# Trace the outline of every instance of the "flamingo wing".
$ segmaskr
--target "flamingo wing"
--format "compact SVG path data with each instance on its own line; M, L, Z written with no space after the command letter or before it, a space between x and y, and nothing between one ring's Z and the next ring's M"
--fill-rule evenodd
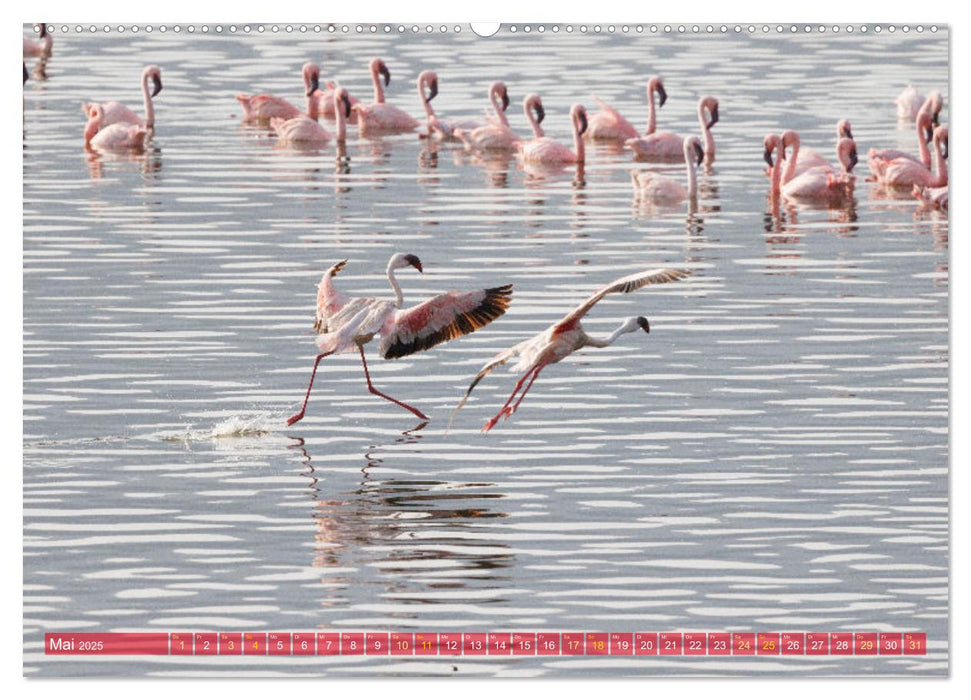
M605 296L612 293L629 293L648 285L667 283L683 279L692 274L689 270L669 268L659 269L639 272L618 279L601 288L562 320L556 327L557 331L564 330L574 325L597 303Z
M383 328L379 352L386 359L394 359L433 347L438 344L473 332L503 315L511 302L512 284L498 287L463 293L455 291L439 295L409 309L398 311Z
M332 280L346 265L346 259L334 265L324 273L318 286L317 305L314 328L318 333L322 333L329 329L330 320L348 303L348 298L333 287Z

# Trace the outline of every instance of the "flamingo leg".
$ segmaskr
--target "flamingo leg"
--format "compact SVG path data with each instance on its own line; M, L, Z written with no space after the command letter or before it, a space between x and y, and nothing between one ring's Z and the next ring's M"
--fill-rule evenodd
M505 409L504 413L506 418L515 413L527 393L540 372L546 365L548 363L543 363L536 368L532 373L532 376L526 385L516 403L510 408Z
M422 420L429 420L427 416L417 409L394 398L380 391L373 386L369 374L364 352L363 347L359 345L359 349L367 383L370 393L377 395L410 411Z
M506 402L496 415L485 424L482 430L484 432L488 432L498 421L506 411L519 391L523 384L530 375L536 371L532 369L526 372L518 381L508 399Z
M303 404L299 412L288 419L286 424L289 426L301 420L304 416L314 380L319 363L322 359L332 353L328 352L319 354L316 356L310 380Z

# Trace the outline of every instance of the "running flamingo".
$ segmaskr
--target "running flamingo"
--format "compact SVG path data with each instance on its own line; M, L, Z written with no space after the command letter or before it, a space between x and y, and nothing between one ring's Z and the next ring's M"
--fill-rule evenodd
M40 30L38 39L34 39L28 36L23 36L23 58L49 58L52 53L52 36L48 31L47 23L39 23Z
M946 126L938 126L934 131L932 140L934 148L934 172L914 160L907 158L898 158L888 163L877 179L883 186L897 188L903 187L910 188L914 186L937 188L948 184L948 175L947 166L945 161L948 142L948 130Z
M702 163L704 155L700 140L697 136L686 136L683 141L684 158L686 163L687 177L687 189L676 181L653 172L632 173L635 197L639 201L646 201L663 204L672 204L681 202L685 199L694 200L697 196L697 180L696 167Z
M813 168L787 181L783 178L781 185L781 194L794 199L838 202L851 196L854 188L854 177L851 173L858 160L854 139L844 137L840 139L837 145L837 156L842 169L838 173L829 165ZM784 159L785 146L783 142L782 146ZM775 175L773 175L773 184L775 184Z
M300 109L282 98L266 94L251 95L239 94L235 96L243 110L243 122L268 125L271 118L293 119L304 114ZM310 113L310 104L315 100L314 93L318 90L320 70L316 63L308 62L303 65L302 74L305 92L308 102L307 113Z
M921 164L929 170L932 164L930 149L928 145L932 140L934 128L932 110L925 108L920 111L915 120L915 128L917 133L918 147L918 153L916 157L909 153L898 149L885 149L881 150L871 149L868 153L868 165L872 174L879 179L889 163L898 159L909 159Z
M602 110L589 118L589 127L585 135L586 139L599 140L617 140L626 141L640 136L635 127L618 112L595 96L595 100ZM648 115L648 123L645 132L645 136L655 133L656 127L656 116L655 93L657 93L660 103L657 107L662 107L668 98L660 76L652 76L647 83Z
M278 134L280 145L313 144L322 144L334 139L339 142L346 140L346 120L350 117L351 107L349 95L346 89L338 86L332 93L332 109L336 114L336 134L332 134L317 122L318 102L310 101L310 116L301 116L287 120L275 117L270 120L271 128Z
M791 156L786 155L787 166L783 176L783 183L813 168L822 167L832 168L826 158L810 147L802 148L799 135L794 130L786 130L781 135L783 149L791 149ZM837 124L837 142L842 138L853 138L850 122L842 118Z
M914 196L921 204L924 208L935 209L948 210L948 186L938 187L922 187L918 185L914 185L913 192Z
M141 77L141 85L145 115L144 119L121 103L114 101L99 103L83 103L82 108L86 116L90 118L90 110L96 104L100 104L103 114L102 128L115 123L122 123L133 124L153 129L155 117L153 99L162 89L161 72L159 66L150 65L144 68ZM149 91L149 79L152 83L152 91Z
M587 335L580 320L605 296L612 293L629 293L648 285L672 282L683 279L691 273L687 270L667 268L640 272L620 278L603 287L558 322L536 335L494 356L476 375L465 394L453 412L449 426L457 413L465 404L476 385L495 368L517 357L518 361L509 371L514 372L525 372L517 382L511 395L497 415L484 425L483 432L487 432L503 417L509 417L516 411L538 375L546 365L556 363L583 347L603 348L612 345L621 335L641 330L649 333L649 323L645 317L629 317L615 331L605 338L598 338ZM520 389L524 389L517 401L512 403Z
M683 143L683 138L671 132L657 132L643 137L629 140L625 142L634 152L637 158L648 160L679 161L684 158ZM704 142L705 163L710 165L715 159L715 146L713 137L710 130L719 120L719 104L717 99L711 96L703 96L698 102L698 116Z
M571 151L569 147L549 137L543 136L519 144L518 148L523 161L527 163L556 166L572 163L583 163L585 159L585 149L583 139L583 135L587 127L586 111L582 105L577 104L572 107L570 112L573 129L575 151Z
M300 411L287 420L287 426L303 419L319 363L325 356L359 350L369 391L410 411L423 420L428 418L421 411L379 391L371 383L363 347L377 335L381 336L379 351L384 359L400 358L470 333L490 323L504 314L511 300L512 285L465 292L454 291L438 295L414 307L402 309L403 295L394 275L394 270L410 266L422 272L422 262L413 254L397 254L391 257L387 267L387 276L396 298L392 301L369 298L348 298L334 289L332 280L343 268L347 261L339 262L325 272L318 287L316 316L314 328L318 334L316 342L321 352L316 356L307 392Z
M386 103L383 89L379 75L383 77L385 86L389 85L391 76L390 72L382 59L374 58L370 63L370 68L374 90L374 103L367 105L360 103L353 106L352 110L357 116L357 122L361 135L366 137L370 133L396 133L412 131L421 124L402 110Z
M505 113L509 105L509 99L507 89L504 83L497 81L490 86L489 93L489 99L494 111L494 116L488 116L489 124L472 129L455 128L452 135L463 142L467 150L486 151L490 150L499 151L513 151L520 140L518 135L512 131ZM532 115L527 111L528 118L532 119Z
M85 147L100 150L120 150L135 149L140 150L144 148L149 132L148 128L142 125L120 122L109 125L103 127L104 112L101 104L93 104L88 111L89 118L84 131Z

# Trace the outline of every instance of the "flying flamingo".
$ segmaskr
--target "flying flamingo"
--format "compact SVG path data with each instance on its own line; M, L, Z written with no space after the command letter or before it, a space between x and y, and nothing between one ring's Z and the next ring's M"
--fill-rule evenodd
M781 133L783 148L791 150L791 155L786 156L787 166L783 176L783 183L808 170L818 167L830 167L829 163L825 157L810 147L801 147L801 141L799 135L794 130L787 130ZM842 118L837 124L837 142L842 138L853 138L850 122Z
M575 151L571 151L567 146L549 137L543 136L519 144L518 149L524 162L533 164L557 166L572 163L583 163L585 159L585 149L582 137L587 127L586 111L582 105L577 104L572 107L570 113L573 130Z
M243 110L243 122L268 125L271 118L276 117L284 119L292 119L303 114L300 109L282 98L266 94L250 95L237 93L236 98ZM316 63L308 62L303 65L302 74L305 92L308 102L307 112L309 115L311 103L316 100L314 93L318 90L320 70Z
M580 321L602 298L611 293L629 293L648 285L672 282L687 277L691 271L667 268L636 273L616 280L600 289L562 319L537 335L495 355L476 375L465 394L453 412L449 426L457 413L465 404L476 385L495 368L517 357L518 361L509 371L514 372L525 372L517 382L509 398L497 414L483 426L483 432L487 432L503 417L509 417L516 411L538 375L546 365L556 363L583 347L608 347L622 335L640 329L649 333L649 322L643 317L632 317L625 320L615 331L605 338L598 338L587 335ZM521 388L522 392L515 404L511 403Z
M625 142L634 152L637 158L648 160L679 161L684 158L683 145L683 138L671 132L657 132L640 138L630 139ZM710 130L719 120L719 104L717 99L711 96L703 96L698 102L698 116L704 143L705 162L710 165L715 160L715 146L713 137Z
M88 111L89 118L84 131L85 147L100 150L110 150L143 149L149 132L148 128L142 125L120 122L103 127L104 112L101 104L92 104Z
M103 114L102 128L115 123L122 123L133 124L153 129L155 117L153 99L162 89L161 72L159 66L149 65L144 68L141 77L141 85L145 115L144 119L121 103L114 101L99 103L83 103L82 108L86 116L90 118L90 110L96 104L100 104ZM149 91L149 80L152 80L152 92Z
M34 39L28 36L23 36L23 58L50 58L52 51L52 37L48 30L47 23L39 23L40 30L38 39Z
M934 148L934 172L914 160L907 158L899 158L889 162L877 178L880 183L887 187L898 188L902 187L911 188L915 186L936 188L948 185L948 175L947 166L945 161L948 142L948 130L946 126L938 126L934 131L932 140Z
M346 261L339 262L325 272L318 287L316 320L314 327L318 334L316 342L321 352L316 356L306 395L301 410L286 421L290 426L304 417L317 368L321 360L328 355L351 352L356 348L360 354L369 391L410 411L423 420L428 418L421 411L377 390L371 383L363 347L377 335L381 336L379 351L384 359L395 359L428 349L438 344L473 332L503 315L511 301L512 285L465 292L454 291L438 295L414 307L402 309L403 295L394 275L394 270L410 266L422 272L422 262L413 254L397 254L391 257L387 267L387 277L396 297L393 301L370 298L348 298L334 289L332 279L345 267Z
M930 150L928 146L932 139L934 128L932 111L925 107L918 114L915 120L915 128L917 133L918 153L916 157L905 151L894 149L870 149L867 155L869 169L878 180L889 163L898 159L909 159L921 164L925 168L930 169L932 162Z
M923 187L918 185L914 185L913 192L914 196L921 204L924 208L935 209L948 210L948 186L936 187Z
M603 111L593 114L589 119L589 127L585 135L586 139L597 140L616 140L625 141L638 138L640 135L635 127L616 110L595 96L595 100ZM662 108L668 98L660 76L652 76L647 83L648 115L648 122L644 135L648 136L656 132L656 117L655 94L656 92L660 102L657 106Z
M699 138L695 136L686 136L683 141L684 158L686 163L687 177L687 189L676 181L652 172L633 173L632 177L636 200L657 203L679 203L685 199L694 200L697 196L697 182L696 167L701 164L704 158L704 152Z
M353 106L352 110L357 116L357 122L361 135L366 137L371 133L391 133L412 131L419 126L419 122L402 110L386 103L383 89L379 75L383 77L385 86L389 85L391 77L390 72L383 60L379 58L373 58L370 63L370 70L374 87L374 103L367 105L360 103Z
M840 139L837 145L837 155L841 168L839 173L829 165L813 168L787 181L783 178L781 185L781 193L787 197L804 200L838 202L852 195L855 179L851 173L858 160L855 143L851 138L844 137ZM785 145L783 141L782 146L784 159ZM773 175L773 185L775 185L775 175Z
M337 114L336 125L336 134L332 134L317 122L317 112L318 104L315 100L310 103L310 115L286 120L274 117L270 121L271 128L278 134L280 145L309 144L323 144L335 138L338 142L346 140L346 120L350 117L351 105L347 89L339 87L332 93L333 111Z
M520 138L511 128L505 113L509 105L508 91L504 83L497 81L490 86L489 93L489 99L493 108L494 116L488 116L489 124L470 129L458 128L454 129L453 136L463 142L467 150L484 151L509 151L514 150ZM527 110L527 115L532 121L532 116Z
M325 82L325 87L319 89L312 94L317 103L318 115L329 120L336 121L337 115L340 111L336 106L334 95L338 88L336 83L329 80ZM357 104L361 101L348 94L348 99L351 106Z

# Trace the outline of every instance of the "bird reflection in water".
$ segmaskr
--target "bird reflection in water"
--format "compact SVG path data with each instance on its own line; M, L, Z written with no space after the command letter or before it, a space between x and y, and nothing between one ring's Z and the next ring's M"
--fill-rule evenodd
M89 176L92 180L104 179L106 164L121 164L121 170L128 170L123 164L136 164L143 177L150 180L155 180L162 169L161 149L151 145L144 150L102 151L91 149L86 149L85 158L88 166Z

